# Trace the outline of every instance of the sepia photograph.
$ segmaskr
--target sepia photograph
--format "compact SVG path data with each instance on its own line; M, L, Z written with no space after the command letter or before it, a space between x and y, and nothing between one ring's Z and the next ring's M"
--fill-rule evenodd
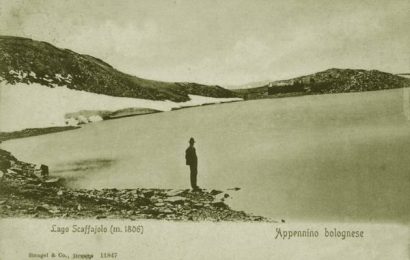
M292 0L224 0L167 0L163 1L65 0L0 0L0 259L350 259L410 259L410 1Z

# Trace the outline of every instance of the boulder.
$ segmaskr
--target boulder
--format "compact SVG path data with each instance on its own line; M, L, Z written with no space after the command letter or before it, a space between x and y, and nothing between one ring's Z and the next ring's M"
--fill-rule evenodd
M143 194L145 198L149 198L153 196L154 195L154 191L146 190L141 192L143 193Z
M220 208L228 208L228 207L225 203L221 202L215 202L211 203L212 206Z
M167 191L166 194L167 195L171 197L174 196L178 196L182 194L183 192L184 194L184 190L169 190L171 191Z
M21 174L22 172L22 171L21 167L15 166L10 167L8 170L7 168L8 172L10 170L18 174Z
M222 191L214 190L214 189L209 193L214 196L219 194L223 192Z
M10 169L7 169L6 172L8 175L16 175L17 173Z
M0 162L0 170L4 171L11 167L11 164L9 160L3 159L5 160L1 159Z
M37 211L42 211L49 212L49 205L47 204L41 204L43 205L36 206L35 209Z
M46 178L49 176L49 167L47 165L41 164L40 169L41 173L41 177Z

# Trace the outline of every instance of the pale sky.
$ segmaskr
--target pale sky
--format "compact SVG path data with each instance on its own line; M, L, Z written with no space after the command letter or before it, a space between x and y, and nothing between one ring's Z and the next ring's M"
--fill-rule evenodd
M351 68L376 69L393 73L410 72L410 0L374 0L370 1L344 0L337 1L313 0L292 1L232 0L211 1L203 0L146 1L90 0L66 1L40 0L18 1L0 0L0 34L27 37L48 42L61 48L67 48L83 54L88 54L102 59L121 71L145 78L167 81L186 81L211 84L227 85L242 84L255 81L284 79L331 68Z

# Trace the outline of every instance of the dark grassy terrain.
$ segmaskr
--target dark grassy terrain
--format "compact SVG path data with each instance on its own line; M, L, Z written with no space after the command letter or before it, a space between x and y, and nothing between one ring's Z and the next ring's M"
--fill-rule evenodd
M72 89L113 96L149 99L154 100L168 100L180 102L189 100L188 94L225 98L236 97L235 93L219 86L210 86L193 83L179 83L163 82L144 79L123 73L117 70L110 65L99 59L88 55L79 54L67 49L61 49L45 42L36 41L25 38L6 36L0 36L0 77L10 84L14 84L19 82L28 83L36 83L51 87L66 86Z
M0 132L0 142L12 139L24 138L27 137L41 135L51 133L59 132L63 131L76 129L80 127L74 126L66 126L64 127L58 127L38 128L33 128L25 129L20 131L8 132Z

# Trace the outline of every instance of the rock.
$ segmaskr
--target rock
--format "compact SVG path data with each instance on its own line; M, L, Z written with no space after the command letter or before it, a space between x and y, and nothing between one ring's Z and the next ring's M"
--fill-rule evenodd
M230 195L226 193L224 194L224 198L228 198Z
M60 189L57 193L58 196L62 196L63 195L63 191L61 190Z
M44 205L36 206L35 209L37 211L44 211L49 212L49 205L47 204L42 204Z
M201 203L195 203L193 206L193 207L198 208L202 208L203 206L203 204Z
M176 218L175 214L170 214L166 216L166 219L171 220L175 220Z
M164 200L164 201L174 203L182 203L187 199L184 197L179 196L175 196L173 197L169 197Z
M7 173L11 175L15 175L18 173L10 169L7 169Z
M56 214L62 212L57 208L52 208L54 209L50 209L49 212L53 214Z
M185 191L181 190L169 190L171 191L167 191L166 194L167 195L170 197L182 195L181 194Z
M225 195L221 193L222 194L218 194L218 195L214 197L214 202L223 202L225 199Z
M126 212L128 216L129 215L134 215L135 214L134 210L130 210Z
M161 210L161 213L167 213L165 214L173 213L173 211L171 209L167 208L163 210Z
M219 194L223 192L222 191L214 190L214 189L209 193L214 196Z
M0 160L0 170L4 170L3 171L11 167L11 162L9 160L5 159L6 160Z
M228 207L225 203L221 202L215 202L211 203L212 206L220 208L228 208Z
M41 165L36 164L32 169L33 170L33 174L37 176L35 177L41 178Z
M15 165L11 167L10 170L14 171L16 173L22 173L22 169L21 166L19 166Z
M43 163L40 167L41 175L41 177L46 178L49 176L49 167L47 165L43 165Z
M39 183L40 179L39 181L36 177L35 179L33 178L27 177L26 179L27 183L35 184ZM33 176L35 176L34 174Z
M56 183L60 181L60 178L50 178L52 179L48 179L44 182L50 184Z
M228 190L230 190L237 191L241 189L238 187L234 187L236 188L228 188Z
M146 191L142 191L143 194L145 198L149 198L153 196L154 195L154 191L144 190Z
M84 208L79 204L77 207L77 210L80 211Z
M134 202L139 205L141 206L144 205L148 205L152 203L151 200L143 197L139 197L135 199Z
M158 203L153 204L158 207L164 206L166 204L162 202L158 202Z
M4 173L1 169L0 171L0 177L1 179L4 175Z
M4 204L6 201L4 200L2 201L0 201L0 205Z

